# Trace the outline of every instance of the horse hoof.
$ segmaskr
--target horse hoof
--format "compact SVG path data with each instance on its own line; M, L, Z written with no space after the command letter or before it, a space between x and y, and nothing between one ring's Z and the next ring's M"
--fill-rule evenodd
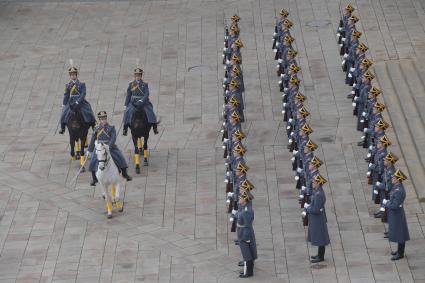
M148 161L146 160L144 160L143 163L144 166L148 166Z
M85 172L86 171L85 167L82 167L81 169L81 173Z
M140 167L138 166L136 166L135 170L136 174L140 174Z
M122 212L123 212L124 209L122 208L117 211Z
M109 219L111 219L112 218L112 214L108 214L107 217Z

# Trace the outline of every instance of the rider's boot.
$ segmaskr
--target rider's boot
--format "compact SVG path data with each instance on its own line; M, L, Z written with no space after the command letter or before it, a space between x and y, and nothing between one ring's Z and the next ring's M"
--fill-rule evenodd
M123 136L127 136L128 129L128 125L124 125L123 132Z
M98 180L94 171L90 172L92 173L92 180L90 184L90 186L95 186L98 181Z
M154 123L153 126L153 128L154 134L158 134L159 133L158 130L157 125L158 127L158 123Z
M127 168L121 168L122 174L122 175L127 181L131 181L133 179L128 175L127 170Z
M59 134L64 134L65 130L65 124L61 124L61 130L60 128Z

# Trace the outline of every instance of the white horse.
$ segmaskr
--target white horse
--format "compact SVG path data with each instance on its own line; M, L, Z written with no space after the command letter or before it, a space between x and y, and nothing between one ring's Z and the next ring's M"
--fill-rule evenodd
M98 167L96 173L97 179L103 190L103 195L105 199L107 208L107 217L112 219L112 204L114 203L116 208L121 212L123 211L123 205L120 199L120 194L121 188L119 171L112 158L109 150L109 146L101 142L95 141L95 150L98 162ZM108 187L111 186L111 194L109 194Z

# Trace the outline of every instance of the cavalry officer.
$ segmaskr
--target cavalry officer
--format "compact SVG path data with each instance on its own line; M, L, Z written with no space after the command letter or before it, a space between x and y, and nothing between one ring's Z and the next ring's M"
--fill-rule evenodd
M84 120L89 126L94 127L96 122L93 111L89 103L85 100L86 92L86 87L85 83L78 80L78 69L71 64L71 66L68 71L70 78L70 82L66 84L62 107L63 107L62 115L60 119L61 127L59 134L64 134L66 125L70 117L71 111L80 111L82 115Z
M391 181L393 186L389 194L390 196L389 200L384 199L383 203L386 209L388 209L388 220L389 230L388 235L389 241L398 243L398 248L396 252L392 252L393 258L392 256L391 260L398 260L404 257L405 246L405 242L410 239L407 223L403 206L406 195L406 193L402 182L406 180L407 178L403 172L398 169L394 174Z
M113 160L121 172L122 176L128 181L131 181L132 179L127 172L127 164L125 159L123 155L117 146L116 143L117 134L114 126L110 125L107 120L107 114L104 110L97 113L99 121L99 126L96 127L91 139L88 149L87 155L92 157L90 162L89 169L92 173L92 181L90 185L94 186L98 181L95 174L98 167L98 163L96 154L92 154L95 146L95 141L102 142L108 145Z
M136 68L134 71L134 80L128 84L127 93L125 103L125 111L123 119L124 128L123 131L123 135L126 136L127 135L128 127L130 126L132 118L135 112L139 109L144 109L149 123L152 124L154 133L158 134L157 124L158 124L156 116L153 110L153 106L149 99L149 89L148 84L142 80L143 70L140 68Z
M254 213L251 205L248 205L252 199L247 192L241 194L239 198L239 208L237 214L237 236L240 248L244 263L244 269L242 273L241 271L240 278L245 278L253 276L253 272L254 262L257 258L257 252L255 236L253 227Z
M302 212L303 216L307 215L308 219L308 241L313 245L318 247L318 253L316 256L312 256L311 263L316 263L324 261L325 250L325 246L329 244L330 242L327 225L327 222L325 209L326 197L322 187L322 186L328 181L319 174L317 174L313 179L313 193L311 197L311 203L304 205L305 210Z

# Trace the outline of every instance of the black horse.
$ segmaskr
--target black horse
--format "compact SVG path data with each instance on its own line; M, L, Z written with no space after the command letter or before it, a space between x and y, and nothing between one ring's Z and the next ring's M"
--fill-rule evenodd
M148 122L147 116L145 111L142 105L135 105L136 109L131 120L130 127L133 142L135 150L134 149L135 156L134 154L135 166L136 164L135 170L137 174L140 174L140 153L143 153L143 165L148 167L148 144L149 134L154 124Z
M91 125L85 122L83 117L80 111L73 110L71 106L71 110L67 126L70 138L70 144L71 152L70 152L72 160L79 160L82 167L81 172L84 172L85 170L84 166L85 162L84 149L86 145L88 130Z

